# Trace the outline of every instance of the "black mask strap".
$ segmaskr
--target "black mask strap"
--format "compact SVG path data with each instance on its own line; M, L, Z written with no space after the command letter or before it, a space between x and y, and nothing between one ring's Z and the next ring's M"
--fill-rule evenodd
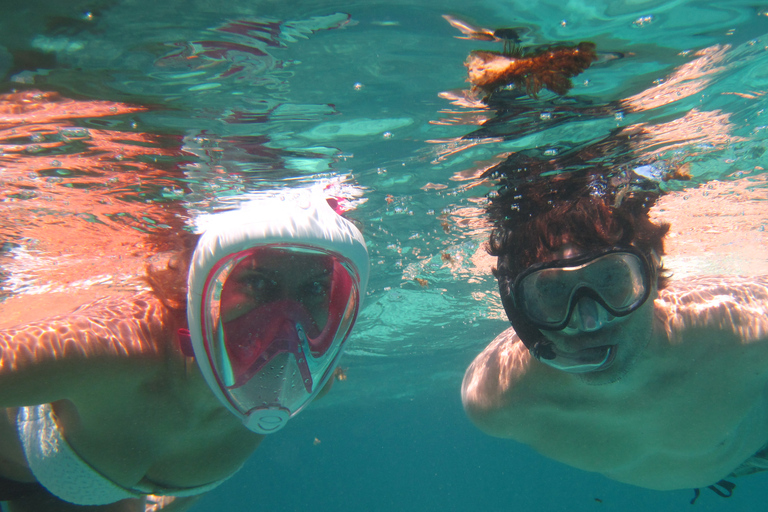
M527 321L521 311L515 307L511 294L510 278L507 273L503 272L499 264L499 270L498 281L501 300L507 316L516 333L534 357L538 359L553 359L557 356L551 346L551 342L544 337L540 330Z

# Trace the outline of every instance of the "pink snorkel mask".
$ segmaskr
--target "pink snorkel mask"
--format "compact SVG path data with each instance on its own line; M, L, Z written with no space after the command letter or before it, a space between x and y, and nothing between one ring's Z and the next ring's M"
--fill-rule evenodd
M271 197L248 203L236 211L215 215L196 247L189 278L188 319L195 357L208 384L221 402L255 432L264 434L277 431L313 399L327 382L337 363L358 313L368 274L368 257L362 236L355 226L334 212L320 192L305 191L286 197Z

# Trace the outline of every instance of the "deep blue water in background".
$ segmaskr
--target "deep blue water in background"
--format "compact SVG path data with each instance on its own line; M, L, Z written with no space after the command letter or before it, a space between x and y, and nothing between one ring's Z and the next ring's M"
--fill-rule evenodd
M694 273L766 273L765 93L768 89L768 10L747 1L683 1L479 2L290 2L146 0L49 2L0 0L0 91L54 91L78 103L73 113L3 122L0 133L0 193L3 209L0 296L9 303L22 296L86 290L123 291L139 285L129 277L144 262L135 250L148 239L158 246L200 213L233 206L249 193L337 180L362 191L367 200L349 215L362 225L373 265L366 303L341 364L349 377L277 434L269 437L238 474L200 501L195 511L577 511L637 510L764 511L766 475L740 479L734 498L722 499L706 490L692 508L693 491L655 492L624 485L553 462L516 443L485 436L465 419L458 392L467 365L506 325L482 246L489 233L481 211L493 183L479 179L478 169L513 150L564 151L602 139L617 129L643 125L662 132L656 144L635 148L641 160L691 163L692 182L668 185L679 201L661 213L682 226L676 240L694 241L667 260L680 277ZM462 40L441 15L458 16L484 27L524 26L524 45L594 40L604 59L577 79L566 100L544 92L538 99L519 98L515 115L499 118L490 110L454 102L467 87L464 59L473 48L499 49L492 43ZM735 214L721 203L693 228L686 223L715 196L735 202ZM103 229L124 245L98 247L85 235ZM703 225L734 236L699 243ZM222 29L244 21L263 27L245 34ZM495 122L494 132L471 136L487 118ZM77 278L58 275L70 263ZM625 107L628 98L640 97L634 110ZM83 255L71 241L85 239ZM702 64L696 52L715 56Z
M688 503L693 497L693 491L655 492L613 482L601 477L572 469L544 458L521 445L483 435L465 419L457 389L436 393L425 393L413 400L383 401L311 412L286 427L283 435L268 439L240 473L214 493L202 500L194 510L376 511L470 511L618 511L637 510L758 511L764 508L764 476L742 478L732 499L723 499L706 490L693 506Z

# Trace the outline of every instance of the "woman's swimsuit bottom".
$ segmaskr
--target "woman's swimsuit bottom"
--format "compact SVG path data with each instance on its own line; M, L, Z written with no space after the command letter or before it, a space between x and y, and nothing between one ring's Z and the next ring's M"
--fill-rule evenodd
M105 505L129 498L141 498L149 494L181 497L198 495L206 492L221 484L225 479L202 486L189 488L165 488L157 486L138 486L134 488L127 488L119 485L104 476L80 458L64 438L51 404L40 405L20 408L17 418L18 432L30 469L40 484L57 497L65 501L79 505Z

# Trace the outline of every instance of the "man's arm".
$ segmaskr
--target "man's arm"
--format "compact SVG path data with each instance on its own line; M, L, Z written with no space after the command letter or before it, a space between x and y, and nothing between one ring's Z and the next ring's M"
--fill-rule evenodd
M502 437L512 437L510 431L515 429L516 424L514 412L518 393L514 392L515 387L529 370L532 360L529 352L511 327L502 333L477 356L466 371L462 385L462 400L466 414L478 428L491 435Z

